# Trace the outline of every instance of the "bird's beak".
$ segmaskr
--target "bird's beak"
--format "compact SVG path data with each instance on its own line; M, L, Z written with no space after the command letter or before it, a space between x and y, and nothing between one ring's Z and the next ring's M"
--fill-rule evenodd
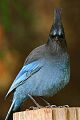
M59 41L59 39L57 35L55 38L55 41Z

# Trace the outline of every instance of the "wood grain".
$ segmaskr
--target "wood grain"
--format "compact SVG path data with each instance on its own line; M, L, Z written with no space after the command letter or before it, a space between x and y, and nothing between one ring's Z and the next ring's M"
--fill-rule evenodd
M71 107L67 108L43 108L35 110L27 110L22 112L18 112L13 114L13 120L80 120L80 107Z

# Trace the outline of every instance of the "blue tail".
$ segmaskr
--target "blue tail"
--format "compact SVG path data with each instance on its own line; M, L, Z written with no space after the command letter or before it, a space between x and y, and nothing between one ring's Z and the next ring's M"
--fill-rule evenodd
M12 103L9 110L5 119L5 120L9 120L8 119L12 111L15 101L16 100L12 101Z

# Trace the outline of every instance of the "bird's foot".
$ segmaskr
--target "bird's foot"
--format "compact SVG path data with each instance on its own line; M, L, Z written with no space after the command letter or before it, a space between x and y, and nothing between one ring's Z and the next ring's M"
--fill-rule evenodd
M48 108L57 108L57 106L55 105L49 105L44 107Z
M52 105L44 99L41 97L40 98L48 105L44 107L49 108L68 108L69 106L70 105L66 105L60 106ZM28 95L33 102L34 102L37 107L32 106L28 109L34 109L32 110L43 108L44 106L39 105L35 100L29 93Z
M69 108L69 105L64 105L62 106L57 106L60 108Z
M39 107L31 106L30 105L29 110L36 110L42 108L42 106Z
M57 106L55 105L51 105L51 108L57 108Z
M54 105L48 105L50 106L46 106L46 108L69 108L69 105L58 106Z

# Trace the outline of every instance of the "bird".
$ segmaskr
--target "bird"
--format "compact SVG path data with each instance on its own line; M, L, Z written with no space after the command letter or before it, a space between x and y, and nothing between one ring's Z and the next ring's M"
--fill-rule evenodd
M13 82L8 92L7 93L6 97L12 92L13 92L13 96L12 103L5 119L6 120L8 120L9 117L12 112L16 112L19 107L21 107L22 103L30 98L30 96L40 96L44 97L45 96L50 97L54 95L68 84L70 79L70 59L67 46L65 35L64 28L62 21L61 9L59 8L55 8L54 11L54 19L51 27L50 32L48 36L48 39L46 43L34 49L27 57L20 71Z

